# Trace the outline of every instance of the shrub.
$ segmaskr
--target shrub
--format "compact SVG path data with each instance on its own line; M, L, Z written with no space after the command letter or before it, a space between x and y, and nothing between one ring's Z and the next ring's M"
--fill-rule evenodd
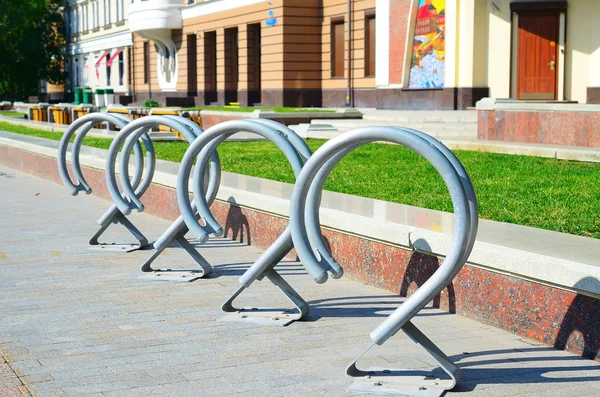
M160 106L157 100L152 98L148 99L143 103L144 108L145 107L147 107L151 108L158 107Z

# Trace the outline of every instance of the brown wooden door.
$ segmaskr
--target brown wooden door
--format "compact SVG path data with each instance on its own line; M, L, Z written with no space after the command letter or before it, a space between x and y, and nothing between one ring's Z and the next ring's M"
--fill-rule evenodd
M333 25L333 48L332 55L333 53L332 68L332 77L344 77L345 42L344 33L344 22L343 21L339 22L335 22Z
M367 47L365 53L366 61L365 72L365 76L375 76L375 64L376 34L376 20L374 16L367 18L366 34L366 38L365 43Z
M518 18L518 63L517 86L517 99L526 100L555 100L557 96L557 48L559 24L558 14L547 14L521 13Z

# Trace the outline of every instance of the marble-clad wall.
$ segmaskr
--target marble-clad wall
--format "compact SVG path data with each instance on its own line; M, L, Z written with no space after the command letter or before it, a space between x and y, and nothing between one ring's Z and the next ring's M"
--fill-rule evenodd
M548 111L526 110L478 110L478 139L512 142L590 147L600 147L600 112L582 111Z

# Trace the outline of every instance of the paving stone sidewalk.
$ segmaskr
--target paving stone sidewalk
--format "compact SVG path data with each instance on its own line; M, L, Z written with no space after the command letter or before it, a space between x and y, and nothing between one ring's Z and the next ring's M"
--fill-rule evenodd
M227 239L213 239L199 249L216 269L213 277L189 283L152 282L139 279L139 267L150 251L141 251L125 254L89 250L87 240L95 231L96 221L110 203L97 197L82 195L73 197L59 185L0 166L0 358L0 386L0 395L10 396L30 392L35 396L267 396L344 396L351 381L345 375L345 367L371 342L367 335L403 300L389 292L348 280L333 280L324 285L316 285L297 262L281 263L281 273L312 305L309 319L281 328L222 322L221 303L238 287L238 278L260 253L258 249ZM455 360L462 369L463 379L457 389L447 395L492 396L600 396L600 364L532 342L464 317L426 307L414 321L434 342ZM427 370L435 368L429 358L401 333L360 360L362 368L374 365ZM269 282L259 282L240 297L241 304L289 306L285 300ZM150 239L156 239L170 222L144 214L136 214L131 218ZM185 268L191 266L191 259L180 249L172 248L159 258L157 265ZM114 241L128 240L127 234L114 225L104 238Z

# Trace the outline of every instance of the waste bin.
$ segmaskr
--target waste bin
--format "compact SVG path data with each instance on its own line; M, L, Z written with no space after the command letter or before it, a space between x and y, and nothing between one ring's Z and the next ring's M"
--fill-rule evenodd
M82 103L85 104L89 104L89 105L93 104L92 99L92 89L90 88L84 88L83 91L83 97L82 95L83 100Z
M39 104L41 105L36 105L31 107L31 108L33 115L33 121L37 121L46 122L48 121L48 107L47 105L43 105Z
M104 93L105 99L105 105L108 106L112 104L114 104L114 91L112 88L108 88L104 90L105 94Z
M104 98L105 90L103 89L96 89L95 94L95 106L97 107L101 107L105 106L105 96Z
M86 105L82 105L78 107L74 107L72 110L72 119L73 121L87 114L94 112L95 110L92 106Z
M82 103L83 99L83 88L77 87L73 89L74 93L74 103L75 105L79 105Z
M48 108L52 113L54 123L57 124L69 125L71 122L71 113L69 108L64 106L53 106Z

